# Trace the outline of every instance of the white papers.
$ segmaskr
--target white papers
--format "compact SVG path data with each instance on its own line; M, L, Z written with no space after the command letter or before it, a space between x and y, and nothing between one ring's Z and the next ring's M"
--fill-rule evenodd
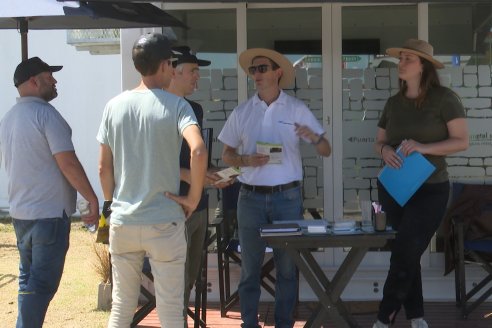
M314 233L312 234L319 233L327 233L327 231L326 226L314 226L308 225L307 229L308 233Z
M240 170L237 168L233 167L229 167L229 168L224 169L214 173L221 177L222 178L214 183L215 184L217 184L229 181L230 180L241 174Z
M318 219L304 219L302 220L296 220L278 221L274 220L273 222L274 224L285 223L291 223L298 224L304 232L306 232L310 234L324 234L328 233L327 226L328 226L328 222L326 220L322 219L318 220Z
M333 225L333 230L334 232L345 231L349 231L354 230L356 226L356 222L354 221L343 221L341 222L335 222Z
M269 156L269 159L268 164L281 164L282 162L283 147L281 144L277 144L261 142L257 142L256 145L257 150L256 148L257 153L267 155Z

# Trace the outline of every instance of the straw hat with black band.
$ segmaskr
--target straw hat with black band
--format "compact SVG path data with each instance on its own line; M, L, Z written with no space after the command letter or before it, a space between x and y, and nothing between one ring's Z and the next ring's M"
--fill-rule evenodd
M291 62L283 55L273 50L262 48L251 48L241 53L239 57L239 64L246 74L249 74L248 69L252 64L253 59L257 57L264 57L268 58L277 64L282 70L282 75L279 81L279 87L283 89L290 87L294 84L295 74L294 68Z
M439 69L444 68L444 65L433 57L433 47L427 42L422 40L414 39L409 39L405 41L402 47L396 48L388 48L385 53L392 57L399 58L401 52L408 52L414 54L427 60L433 64L435 68Z

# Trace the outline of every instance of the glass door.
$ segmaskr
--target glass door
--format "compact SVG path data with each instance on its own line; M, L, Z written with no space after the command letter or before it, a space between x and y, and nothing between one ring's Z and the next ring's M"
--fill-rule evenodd
M322 16L320 7L282 8L268 8L251 4L247 11L247 48L266 48L273 49L283 54L292 62L296 69L296 75L295 84L284 91L305 102L316 117L323 123L322 43ZM303 163L303 183L304 205L307 216L324 217L324 203L323 158L317 155L313 146L301 141L301 151ZM253 80L248 79L248 98L255 93Z
M334 30L340 27L340 32L335 34L334 39L338 39L338 52L334 52L334 67L340 67L334 83L334 126L338 127L334 133L337 143L342 149L335 154L334 162L341 165L334 165L335 186L341 186L342 193L335 201L335 219L340 220L362 220L362 213L366 213L370 203L377 200L377 175L382 165L380 157L374 152L373 147L377 130L377 123L386 101L389 97L398 91L398 82L397 61L384 55L386 48L402 44L405 39L418 36L418 14L417 5L401 5L351 6L341 6L341 20ZM389 263L389 252L385 248L372 250L365 257L360 271L379 268L372 285L365 290L361 288L361 293L379 293L384 281L383 267L386 271ZM335 252L335 263L340 263L348 251L344 249Z

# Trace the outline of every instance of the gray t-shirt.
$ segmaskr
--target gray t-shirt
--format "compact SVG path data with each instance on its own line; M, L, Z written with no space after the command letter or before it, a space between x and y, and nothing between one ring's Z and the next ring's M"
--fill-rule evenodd
M46 218L61 217L64 210L69 217L75 212L76 192L63 175L58 166L53 155L62 152L74 150L71 138L72 132L70 127L57 110L47 102L40 98L34 97L20 97L10 111L5 115L0 124L0 138L1 150L9 180L8 190L11 216L17 219L29 220Z
M181 206L164 195L166 191L175 194L179 194L180 177L179 158L182 140L182 134L186 127L197 123L193 110L187 101L168 92L159 89L126 91L109 101L105 108L97 139L100 143L110 146L113 156L115 186L113 197L111 220L113 224L126 224L141 225L163 223L184 220L185 216Z

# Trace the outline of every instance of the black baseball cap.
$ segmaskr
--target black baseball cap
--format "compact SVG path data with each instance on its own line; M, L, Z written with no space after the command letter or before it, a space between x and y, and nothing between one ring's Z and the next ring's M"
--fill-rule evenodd
M133 61L140 59L148 58L157 59L169 59L173 60L173 53L171 49L171 41L167 37L160 33L150 33L150 32L140 36L135 42L133 46L132 57Z
M175 67L180 64L185 63L194 63L198 65L199 66L207 66L211 64L211 61L200 59L197 58L195 54L192 53L191 49L187 46L177 46L172 48L173 53L174 52L173 56L177 60L173 62L173 67Z
M43 72L56 72L61 70L63 66L51 66L43 61L38 57L33 57L28 59L21 62L16 68L13 79L14 81L14 85L17 87L28 80L32 77L37 75Z

